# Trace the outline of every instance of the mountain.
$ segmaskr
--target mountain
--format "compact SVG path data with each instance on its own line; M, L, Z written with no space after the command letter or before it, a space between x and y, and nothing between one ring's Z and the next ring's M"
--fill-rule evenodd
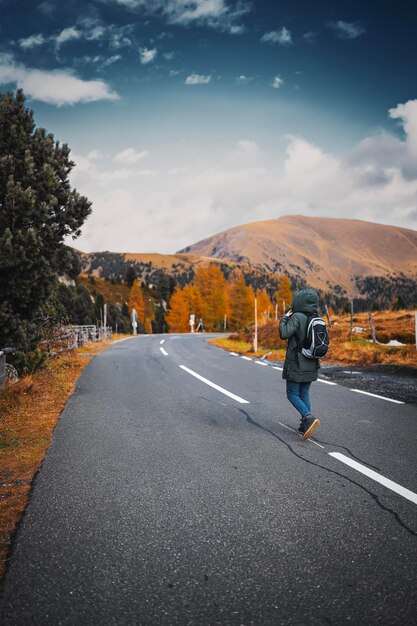
M275 273L286 272L305 281L311 286L325 290L355 296L368 292L363 286L366 281L375 280L380 283L409 279L415 281L417 277L417 232L413 230L356 220L310 217L295 215L237 226L191 245L179 252L248 264L265 271Z

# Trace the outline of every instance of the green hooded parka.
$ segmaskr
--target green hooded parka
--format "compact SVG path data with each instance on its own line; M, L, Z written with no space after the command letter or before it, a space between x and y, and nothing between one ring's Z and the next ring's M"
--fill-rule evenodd
M319 359L308 359L298 352L298 344L306 338L307 333L308 319L307 315L318 314L319 296L313 289L304 289L299 291L295 292L291 308L293 312L291 317L284 316L280 321L279 326L279 332L281 339L288 340L285 362L282 377L287 380L298 383L305 382L311 382L317 380L319 367Z

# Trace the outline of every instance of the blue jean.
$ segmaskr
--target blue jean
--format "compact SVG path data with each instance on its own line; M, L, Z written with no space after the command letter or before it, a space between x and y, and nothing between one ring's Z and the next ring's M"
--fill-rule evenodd
M286 389L287 397L290 402L297 410L300 414L302 418L304 418L311 413L311 407L309 391L310 391L311 382L298 383L287 380L286 385Z

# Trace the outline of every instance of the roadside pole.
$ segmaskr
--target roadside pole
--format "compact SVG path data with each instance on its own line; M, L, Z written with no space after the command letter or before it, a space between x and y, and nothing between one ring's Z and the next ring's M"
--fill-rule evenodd
M131 320L133 331L133 335L137 335L137 325L138 316L136 310L137 309L133 309L131 315Z
M352 341L353 329L353 312L354 314L353 300L351 300L350 303L350 341Z
M254 343L254 352L256 353L258 350L258 329L257 310L257 299L255 296L254 305L255 324Z
M227 326L227 314L224 314L224 332L226 332Z
M275 321L279 320L278 319L278 304L275 304Z

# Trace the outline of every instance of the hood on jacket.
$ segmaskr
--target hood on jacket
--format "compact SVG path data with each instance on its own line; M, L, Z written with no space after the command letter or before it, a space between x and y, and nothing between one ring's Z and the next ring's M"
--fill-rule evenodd
M301 312L309 314L317 314L318 312L319 297L316 291L310 288L308 288L295 292L291 308L292 308L293 312Z

